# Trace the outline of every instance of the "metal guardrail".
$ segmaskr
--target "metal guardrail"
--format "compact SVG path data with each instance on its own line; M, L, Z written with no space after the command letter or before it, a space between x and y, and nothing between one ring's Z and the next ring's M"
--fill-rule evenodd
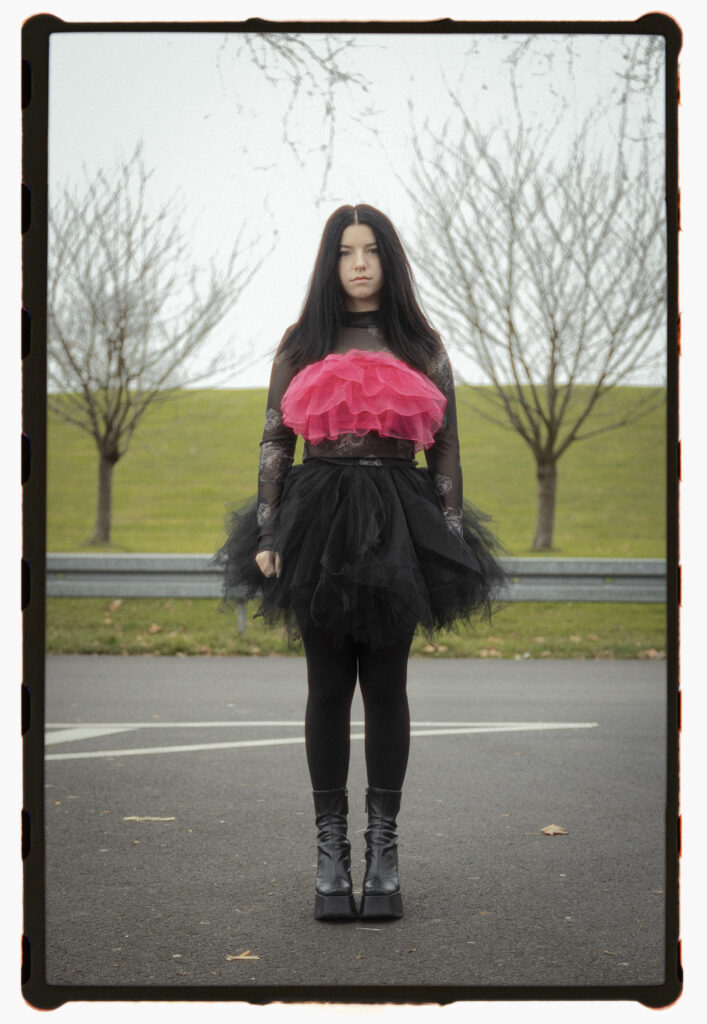
M511 578L510 592L507 599L514 601L619 602L664 603L667 597L666 576L666 563L664 559L537 558L510 558L502 560Z
M206 554L131 554L47 553L46 592L48 596L94 597L156 597L217 598L221 596L221 568L210 564L211 556ZM659 603L666 601L666 562L662 559L591 559L534 557L504 559L503 563L510 575L510 587L502 599L512 601L622 602Z

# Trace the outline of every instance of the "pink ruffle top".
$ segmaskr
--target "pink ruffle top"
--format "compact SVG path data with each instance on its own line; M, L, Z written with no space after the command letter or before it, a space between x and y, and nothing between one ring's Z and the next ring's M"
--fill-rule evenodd
M335 439L346 433L361 435L374 431L381 435L414 441L416 449L432 447L435 434L442 424L447 399L426 375L389 353L352 349L345 353L333 353L305 367L293 377L282 399L281 408L283 423L314 445L326 439Z

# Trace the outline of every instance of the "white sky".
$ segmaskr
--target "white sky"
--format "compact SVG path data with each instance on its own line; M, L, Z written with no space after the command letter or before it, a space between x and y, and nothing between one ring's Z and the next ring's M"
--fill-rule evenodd
M152 170L155 202L178 192L185 207L184 228L191 240L193 261L200 266L228 250L243 223L262 235L264 251L278 228L277 244L235 308L212 336L215 347L233 339L233 353L253 352L253 357L223 383L238 387L267 384L272 351L286 327L298 317L324 222L331 211L342 203L367 202L386 211L406 240L414 231L412 210L401 182L409 182L411 163L409 101L418 125L426 118L438 128L452 111L445 81L455 86L474 122L483 128L510 117L511 101L507 58L525 37L510 35L356 35L356 48L343 56L342 68L362 75L371 85L366 92L358 84L340 88L336 95L337 132L325 195L320 195L324 161L320 148L325 142L321 99L300 94L287 125L300 144L300 162L282 139L282 124L291 93L286 80L273 87L243 51L237 33L59 33L50 40L50 199L56 185L84 182L83 170L110 169L142 140L146 167ZM562 132L557 133L558 151L587 110L606 100L623 68L627 37L576 35L539 37L521 67L521 101L528 124L551 122L566 103ZM447 337L459 376L479 377L456 349L454 337ZM661 117L663 84L655 96L656 116ZM611 121L607 118L603 144L611 146ZM573 74L567 71L570 43L573 54ZM367 108L375 111L361 125L361 115ZM322 37L307 37L316 46Z

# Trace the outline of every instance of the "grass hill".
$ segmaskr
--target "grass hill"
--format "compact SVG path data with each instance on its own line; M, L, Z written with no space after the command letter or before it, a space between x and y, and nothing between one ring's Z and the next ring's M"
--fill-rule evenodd
M219 546L228 504L244 502L255 490L259 449L266 399L265 389L187 391L151 408L114 476L113 552L212 552ZM661 408L633 425L575 444L560 462L554 555L584 557L663 557L665 553L665 411ZM247 633L238 634L234 616L218 614L218 600L130 600L54 598L47 601L46 649L51 652L135 654L294 654L281 631L265 630L250 608ZM411 653L422 657L583 658L660 658L665 656L665 609L662 605L557 603L511 603L488 624L443 635L435 647L416 636ZM534 528L536 503L533 459L521 438L480 416L479 395L461 386L457 391L465 495L495 517L495 530L511 555L528 556ZM76 429L51 417L48 429L48 551L98 550L89 544L95 516L97 459L92 441ZM607 409L620 413L633 398L632 389L620 389L605 399Z
M254 493L266 395L265 389L184 391L152 408L136 432L127 455L114 468L112 551L209 552L220 546L227 505L241 502ZM664 406L633 424L573 445L560 461L554 552L556 556L599 557L663 557L665 548L665 411ZM534 528L536 507L534 460L520 436L486 420L480 413L480 397L464 386L457 389L465 496L494 516L496 531L510 554L528 556ZM77 429L50 416L48 431L47 547L49 551L96 550L89 545L95 516L97 456L92 440ZM622 388L604 398L606 408L620 412L632 398L636 389ZM418 453L418 464L424 465L424 453ZM295 460L302 457L300 440Z

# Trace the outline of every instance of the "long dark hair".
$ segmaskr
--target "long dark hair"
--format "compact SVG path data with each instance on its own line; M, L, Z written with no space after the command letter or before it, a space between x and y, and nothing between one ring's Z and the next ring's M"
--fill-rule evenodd
M367 204L340 206L329 218L325 226L300 318L289 330L280 348L297 369L326 356L331 350L338 331L345 323L345 296L339 281L338 268L341 237L346 227L353 224L365 224L371 228L376 238L383 277L380 305L380 314L388 348L408 364L424 371L440 349L440 337L429 324L421 310L415 295L411 268L393 223L382 213Z

